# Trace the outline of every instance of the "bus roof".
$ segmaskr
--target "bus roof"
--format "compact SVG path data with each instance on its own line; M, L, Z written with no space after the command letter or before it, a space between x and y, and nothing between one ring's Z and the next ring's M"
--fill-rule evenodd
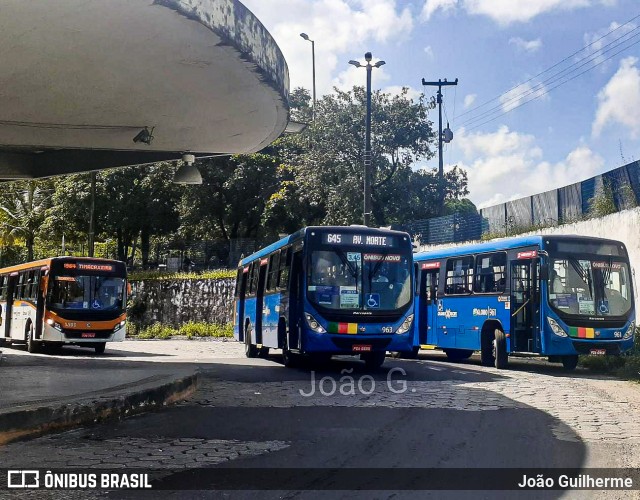
M303 238L307 231L314 230L325 232L326 231L359 232L357 231L375 234L377 233L402 235L403 236L409 236L405 232L389 229L367 227L362 225L353 225L349 226L309 226L302 228L294 233L285 237L246 257L239 262L239 267L244 266L255 260L266 256L277 250Z
M507 238L481 243L469 244L426 251L414 254L414 261L420 261L437 259L449 257L482 253L504 250L521 247L537 245L542 246L544 240L556 240L561 239L577 241L597 241L620 244L624 243L614 240L586 236L570 235L530 235Z

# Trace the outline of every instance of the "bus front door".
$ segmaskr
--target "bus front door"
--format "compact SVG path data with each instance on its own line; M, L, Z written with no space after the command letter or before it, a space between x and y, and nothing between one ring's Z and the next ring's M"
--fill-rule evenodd
M439 269L422 269L420 278L419 287L419 341L421 345L427 344L434 345L438 345L436 320L437 310L437 296Z
M511 325L511 344L510 348L511 352L538 352L540 348L539 337L536 333L535 324L535 315L537 311L537 261L527 260L511 262L511 293L510 297Z
M256 300L255 329L255 343L260 346L263 342L263 334L262 330L263 326L263 317L264 313L263 309L264 305L264 297L266 281L266 273L267 267L266 262L260 261L259 276L258 280Z

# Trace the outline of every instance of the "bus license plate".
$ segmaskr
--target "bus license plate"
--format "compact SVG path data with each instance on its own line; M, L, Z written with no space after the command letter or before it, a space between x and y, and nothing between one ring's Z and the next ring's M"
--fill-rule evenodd
M591 349L590 351L590 355L595 356L602 356L606 355L606 349L600 348L596 348L598 349Z
M370 352L372 348L372 346L370 345L353 345L352 347L352 351L355 352Z
M95 338L96 334L94 333L82 333L81 336L83 338Z

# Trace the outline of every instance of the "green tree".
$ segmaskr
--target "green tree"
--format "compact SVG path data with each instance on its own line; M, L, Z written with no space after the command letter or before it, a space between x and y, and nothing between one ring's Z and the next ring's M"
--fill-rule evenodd
M36 238L40 232L45 219L47 210L50 205L53 188L52 182L47 180L41 181L26 181L9 183L4 185L0 201L0 209L4 215L0 220L0 230L3 236L3 241L9 241L17 239L23 240L27 250L27 261L33 260Z

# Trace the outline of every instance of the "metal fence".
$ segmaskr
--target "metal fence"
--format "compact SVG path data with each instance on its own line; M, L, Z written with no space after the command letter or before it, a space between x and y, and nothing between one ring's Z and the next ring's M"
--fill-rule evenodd
M517 234L538 228L555 226L630 208L637 206L640 199L640 161L635 161L616 169L574 184L493 206L484 208L473 214L455 214L436 218L412 221L405 225L405 229L424 245L463 242Z

